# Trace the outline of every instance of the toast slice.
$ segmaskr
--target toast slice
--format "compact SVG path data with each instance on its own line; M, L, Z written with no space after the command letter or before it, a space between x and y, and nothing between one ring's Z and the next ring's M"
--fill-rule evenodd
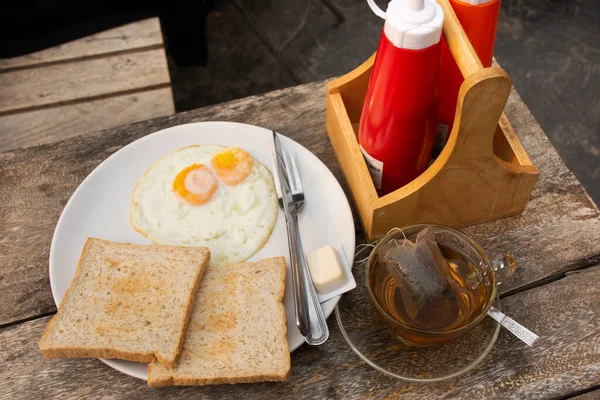
M79 260L76 275L66 293L56 314L48 324L39 342L39 347L45 358L85 358L90 357L113 358L141 362L157 362L168 367L174 367L180 353L198 289L207 268L211 252L206 248L116 243L88 237Z
M215 384L286 380L290 370L290 354L287 339L286 315L282 301L284 296L286 267L284 257L276 257L253 263L243 263L217 267L210 266L201 284L181 355L176 368L170 369L156 363L150 363L148 371L148 386L153 387L176 385L210 385Z

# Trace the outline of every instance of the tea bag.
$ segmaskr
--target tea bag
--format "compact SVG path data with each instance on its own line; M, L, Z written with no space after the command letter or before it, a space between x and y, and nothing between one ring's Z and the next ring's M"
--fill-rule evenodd
M435 237L435 233L430 227L418 233L415 243L407 240L402 246L395 241L388 242L380 248L378 254L384 266L393 278L397 286L400 290L405 309L409 317L418 322L419 315L423 310L435 308L435 304L441 304L451 296L455 296L450 289L452 279L449 275L448 264L441 252Z

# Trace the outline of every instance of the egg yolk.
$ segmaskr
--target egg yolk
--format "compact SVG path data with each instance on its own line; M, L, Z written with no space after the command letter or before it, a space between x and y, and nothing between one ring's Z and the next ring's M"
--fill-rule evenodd
M201 205L207 203L211 199L218 187L216 180L209 168L201 164L193 164L180 171L173 182L173 189L178 197L188 203L195 205Z
M234 186L240 183L246 179L250 173L253 165L253 160L250 154L238 148L228 148L214 155L211 161L213 168L223 183L229 186Z

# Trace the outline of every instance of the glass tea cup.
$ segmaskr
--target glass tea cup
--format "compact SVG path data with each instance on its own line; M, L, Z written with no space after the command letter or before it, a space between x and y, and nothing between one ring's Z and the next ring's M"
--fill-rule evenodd
M365 270L368 296L377 313L392 333L406 344L412 346L426 346L437 345L453 341L469 332L484 319L497 298L497 291L496 287L500 280L505 280L514 272L515 266L514 260L509 255L505 255L492 262L482 248L474 241L459 231L446 227L437 225L421 224L395 230L379 241L369 256ZM461 295L461 302L439 303L445 305L419 312L420 317L424 315L423 319L431 325L416 320L411 321L401 309L403 301L398 288L380 258L379 250L384 246L388 248L394 244L398 246L405 246L405 240L415 241L418 234L427 228L432 229L444 257L448 260L451 255L465 261L462 269L458 268L453 269L453 278L468 288L469 295L466 296L467 288ZM435 326L436 322L445 318L451 321L444 326Z

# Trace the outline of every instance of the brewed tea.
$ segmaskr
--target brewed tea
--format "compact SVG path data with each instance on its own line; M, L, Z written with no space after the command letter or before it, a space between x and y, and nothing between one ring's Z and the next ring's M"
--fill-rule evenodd
M412 258L404 256L402 263L396 262L391 273L388 263L393 262L394 253L384 253L389 257L382 259L380 251L371 270L369 284L377 302L390 316L407 327L428 332L443 332L453 330L466 325L482 312L489 295L486 291L491 289L482 281L480 271L464 252L450 244L437 242L430 257L426 248L418 249L420 239L417 244L407 241L402 245L414 246ZM387 252L397 251L399 245L391 243L387 248L382 249ZM435 258L435 265L426 265L422 258ZM419 251L426 256L418 257ZM441 255L438 260L436 253Z

